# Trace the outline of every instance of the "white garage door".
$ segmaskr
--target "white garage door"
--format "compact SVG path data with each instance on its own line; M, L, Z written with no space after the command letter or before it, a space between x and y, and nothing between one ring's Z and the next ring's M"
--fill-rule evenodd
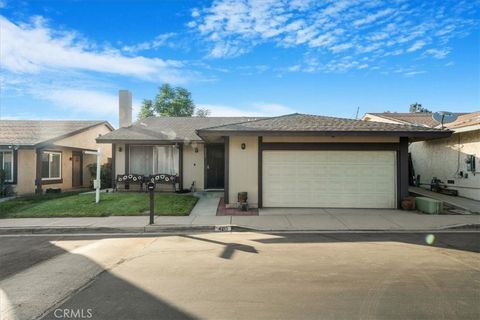
M333 207L356 208L396 208L396 155L394 151L263 151L263 207Z

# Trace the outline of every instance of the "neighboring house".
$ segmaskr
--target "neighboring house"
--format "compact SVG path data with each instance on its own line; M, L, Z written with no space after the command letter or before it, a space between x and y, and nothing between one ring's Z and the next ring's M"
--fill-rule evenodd
M409 149L411 153L414 172L415 175L420 175L420 182L422 187L428 188L432 179L437 178L441 180L451 189L458 190L459 196L480 200L480 112L472 113L457 113L458 119L454 122L445 124L444 128L453 131L453 136L445 138L411 143ZM402 124L409 123L432 128L440 128L441 124L434 120L431 113L368 113L362 118L367 121L385 122ZM475 170L467 161L474 161L476 165Z
M451 132L415 126L372 122L301 114L292 114L278 117L257 119L239 118L208 118L186 117L182 118L152 117L131 124L131 93L120 92L120 128L97 139L98 143L113 143L114 172L119 175L130 174L151 174L162 173L179 175L179 188L188 188L194 183L197 190L214 189L224 189L224 200L227 205L236 206L238 192L248 192L248 203L254 207L339 207L362 208L398 208L402 198L408 196L408 144L412 139L419 140L450 137Z
M99 136L109 133L114 129L108 122L98 121L10 120L0 120L0 168L5 169L7 183L11 184L17 194L41 193L49 188L59 188L65 190L89 186L90 175L86 167L90 164L96 162L96 156L82 153L88 150L95 150L100 147L102 152L102 163L106 163L111 156L111 148L104 145L98 145L95 140Z

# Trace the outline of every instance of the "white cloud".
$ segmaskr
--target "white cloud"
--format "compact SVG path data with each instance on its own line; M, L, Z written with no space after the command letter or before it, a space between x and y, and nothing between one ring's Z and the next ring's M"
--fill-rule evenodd
M130 57L123 55L118 51L110 49L96 50L95 45L88 42L73 31L57 31L49 28L43 19L38 17L30 24L16 24L0 15L0 25L2 32L0 40L0 53L2 57L2 69L16 73L39 73L46 70L77 70L129 76L151 81L163 81L175 83L185 82L189 76L188 72L182 72L183 63L179 61L165 60L158 58L148 58L140 56Z
M437 59L442 59L446 58L450 51L450 49L449 48L446 48L442 49L429 49L424 52L424 55L427 56L431 56Z
M353 26L358 27L374 22L379 19L388 15L392 14L394 11L392 8L388 8L373 14L368 14L363 18L353 21Z
M419 51L428 45L430 49L441 50L451 39L464 36L473 30L478 21L475 17L479 10L473 5L461 1L447 0L439 4L432 2L426 2L419 5L404 1L339 0L333 1L324 1L230 0L214 0L210 5L195 11L189 25L208 46L208 56L215 58L230 58L239 56L247 53L257 46L267 43L284 48L303 46L307 53L317 55L325 64L341 60L348 56L355 56L358 61L367 56L379 60L386 57L402 55ZM425 55L438 58L440 54ZM306 71L312 68L301 68ZM447 18L445 12L449 13Z
M406 72L403 74L407 77L411 77L416 75L425 73L425 71L410 71Z
M261 116L275 116L293 113L294 112L292 108L280 104L260 102L255 102L248 106L242 107L235 107L222 105L208 104L197 104L197 107L204 109L209 109L211 112L211 116L237 116L235 117L244 116L258 117Z
M426 42L422 40L419 40L415 42L411 47L407 49L407 52L413 52L418 50L422 48L426 45Z
M30 93L35 97L42 100L48 101L61 108L77 114L89 114L93 119L97 116L112 116L116 117L118 114L118 98L117 94L110 92L111 93L90 89L75 89L48 87L44 87L40 89L31 89ZM133 104L133 109L134 116L138 113L141 102L134 99Z
M196 8L194 8L191 13L191 16L194 18L198 17L199 15L200 17L200 13L199 10Z
M7 6L7 1L5 0L0 0L0 9L2 8L6 8Z
M159 35L153 40L151 41L148 41L133 45L129 46L124 46L121 50L130 53L137 53L143 51L158 49L158 48L168 46L168 47L172 47L176 46L171 42L172 38L176 36L176 34L174 33L167 33Z

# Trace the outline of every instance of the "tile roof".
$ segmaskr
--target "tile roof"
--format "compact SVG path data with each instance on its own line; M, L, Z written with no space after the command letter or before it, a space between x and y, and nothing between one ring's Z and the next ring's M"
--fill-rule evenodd
M463 114L458 117L456 121L443 125L447 128L452 130L471 126L480 125L480 112L472 112L474 113Z
M441 124L432 118L433 113L427 112L407 113L385 112L383 113L367 113L373 115L387 119L400 122L406 124L418 125L422 126L426 126L434 128ZM463 115L467 113L455 113L458 115Z
M295 113L288 115L241 123L237 123L203 129L199 132L231 132L235 131L250 132L258 131L263 132L326 132L371 132L369 133L377 132L381 133L388 132L442 132L439 130L427 127L402 124L397 124L378 122L357 120L342 118L302 114Z
M260 119L260 117L207 117L203 118L199 117L150 117L136 122L128 127L120 128L97 139L98 142L103 143L122 141L183 141L187 140L192 141L203 141L196 133L196 130L216 126L229 124L233 123L250 121Z
M62 138L63 136L87 129L94 126L105 123L110 127L110 123L103 121L92 121L46 120L0 120L0 145L8 145L31 146L54 139Z

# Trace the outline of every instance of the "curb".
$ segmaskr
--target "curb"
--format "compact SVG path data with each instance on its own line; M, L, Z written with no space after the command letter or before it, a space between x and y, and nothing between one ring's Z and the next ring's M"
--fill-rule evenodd
M461 225L450 226L437 229L357 229L340 230L322 229L313 229L309 230L301 229L258 229L250 227L231 225L224 225L220 226L210 225L168 225L162 226L156 225L141 227L110 228L104 227L95 228L83 227L38 227L18 228L14 227L4 228L0 228L0 235L29 235L68 234L138 234L175 233L198 232L295 232L307 232L311 233L318 232L334 232L338 233L361 232L388 232L392 233L399 232L416 232L420 233L427 232L452 232L471 231L476 232L480 231L480 224L465 224Z

